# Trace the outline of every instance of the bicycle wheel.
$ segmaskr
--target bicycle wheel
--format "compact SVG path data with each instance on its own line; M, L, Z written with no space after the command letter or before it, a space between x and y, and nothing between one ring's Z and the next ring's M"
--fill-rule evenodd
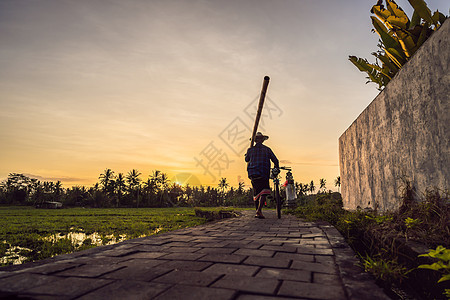
M275 184L275 194L276 202L277 216L279 220L281 217L281 202L279 190L279 184Z

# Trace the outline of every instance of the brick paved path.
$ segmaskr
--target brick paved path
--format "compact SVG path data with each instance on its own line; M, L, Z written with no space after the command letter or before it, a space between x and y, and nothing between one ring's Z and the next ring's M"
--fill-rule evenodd
M99 247L24 265L0 268L0 298L31 299L212 299L334 299L390 299L375 285L374 280L355 266L356 260L353 253L336 229L330 226L303 222L291 216L285 216L279 221L273 211L265 211L266 220L253 219L253 212L244 212L242 217L229 219L149 237L126 241L115 245Z

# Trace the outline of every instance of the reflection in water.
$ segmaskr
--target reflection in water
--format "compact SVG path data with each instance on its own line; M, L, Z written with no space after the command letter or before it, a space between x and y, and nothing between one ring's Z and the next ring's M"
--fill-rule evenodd
M21 264L28 258L25 256L21 255L21 253L25 252L27 253L33 251L30 249L18 246L12 246L7 249L5 254L4 256L0 258L0 264L12 263L15 264ZM5 244L8 242L4 241L2 242Z

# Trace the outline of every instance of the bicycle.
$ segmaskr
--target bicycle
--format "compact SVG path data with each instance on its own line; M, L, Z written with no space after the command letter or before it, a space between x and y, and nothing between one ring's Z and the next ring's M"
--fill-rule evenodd
M279 169L275 168L271 168L271 178L273 179L274 185L274 190L275 196L274 196L276 204L277 214L278 219L282 218L281 217L281 213L282 201L280 196L279 185L279 179L278 175L279 175L281 171L279 170L285 170L289 172L291 171L291 167L279 167Z

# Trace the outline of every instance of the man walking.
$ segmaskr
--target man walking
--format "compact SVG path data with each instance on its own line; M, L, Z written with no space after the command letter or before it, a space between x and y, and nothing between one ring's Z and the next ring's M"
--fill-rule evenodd
M247 166L248 176L251 181L254 193L254 198L256 210L256 218L264 219L262 212L262 208L265 202L266 197L271 194L269 183L271 160L274 164L274 168L279 168L279 161L270 148L264 145L262 143L270 137L264 135L260 132L257 132L255 139L255 145L247 150L245 157L245 161L248 163Z

